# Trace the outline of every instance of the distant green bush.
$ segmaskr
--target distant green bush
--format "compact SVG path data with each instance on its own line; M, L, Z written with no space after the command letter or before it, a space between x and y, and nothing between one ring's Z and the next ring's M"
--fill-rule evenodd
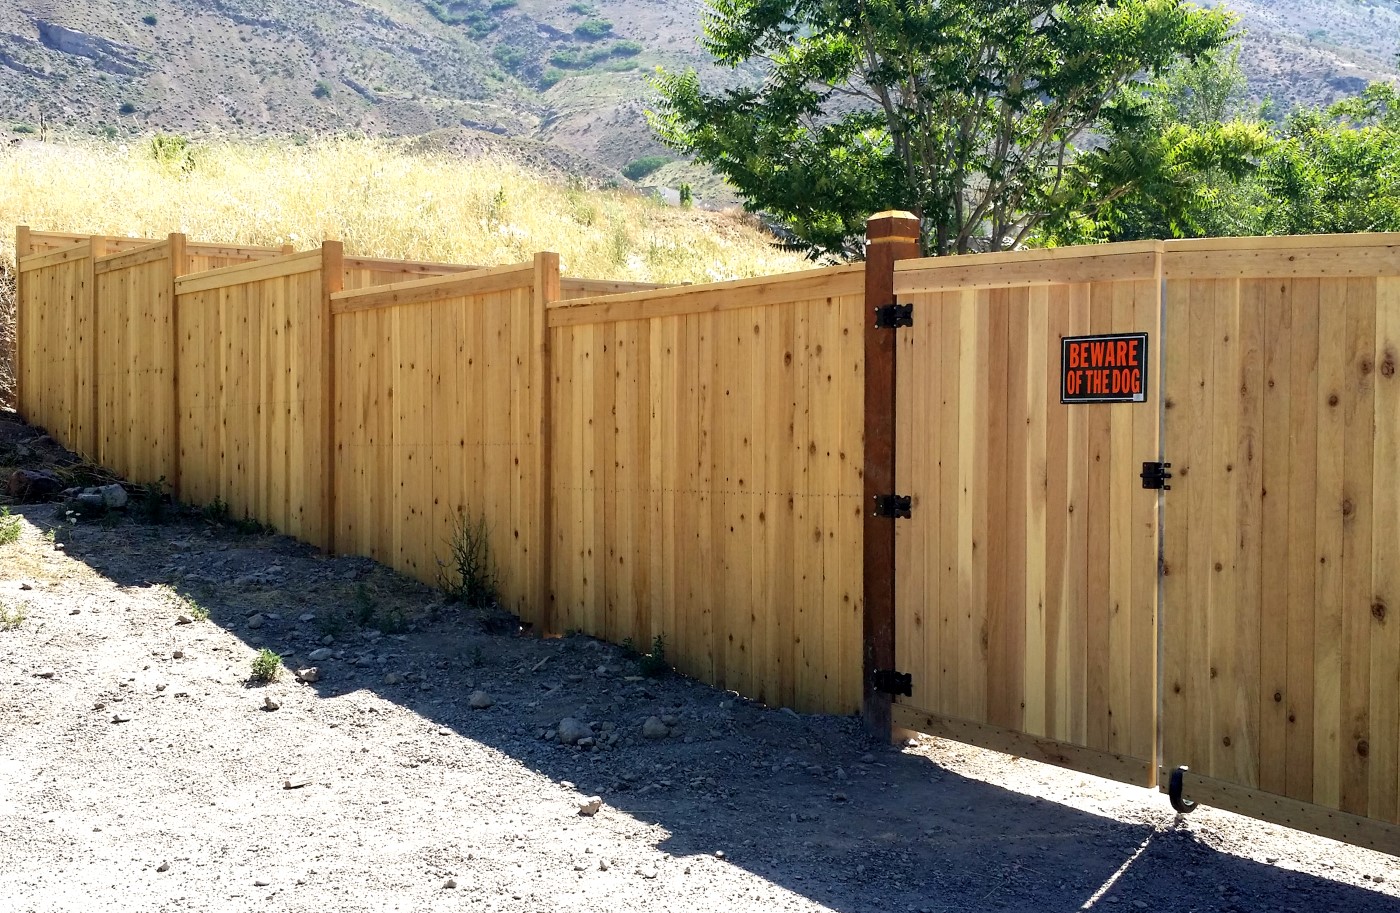
M557 51L550 56L549 61L552 65L565 69L585 69L611 56L609 49L605 48L570 48Z
M610 51L613 56L634 56L640 53L644 50L644 45L640 42L633 40L621 40L612 45Z
M607 36L612 32L613 24L607 20L596 18L591 18L585 20L575 28L574 33L585 40L594 41Z
M573 2L567 7L568 11L579 15L590 16L596 14L596 8L588 2Z
M157 23L157 17L153 14L147 14L142 17L141 21L148 26L155 26Z
M119 114L124 116L136 113L137 107L132 102L124 102L119 107Z
M665 155L649 155L637 159L629 163L622 169L622 173L629 179L635 181L640 180L653 173L663 166L675 160Z
M497 46L493 52L494 59L505 69L512 72L518 72L526 58L526 53L521 49L508 45L503 44Z
M34 134L38 133L38 130L35 126L27 124L17 124L12 127L12 132L19 134Z
M332 89L330 84L324 80L319 80L316 84L312 92L313 97L320 99L324 99L330 97Z
M499 12L513 8L518 5L518 0L494 0L490 5L491 12Z
M567 75L562 71L554 67L550 67L545 69L539 78L539 84L541 89L549 89L563 79Z

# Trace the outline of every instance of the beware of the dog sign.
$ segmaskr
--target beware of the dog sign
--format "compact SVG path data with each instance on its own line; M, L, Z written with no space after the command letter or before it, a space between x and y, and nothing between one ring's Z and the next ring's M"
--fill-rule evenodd
M1062 403L1141 403L1146 401L1148 360L1147 355L1148 337L1146 333L1066 337L1062 338Z

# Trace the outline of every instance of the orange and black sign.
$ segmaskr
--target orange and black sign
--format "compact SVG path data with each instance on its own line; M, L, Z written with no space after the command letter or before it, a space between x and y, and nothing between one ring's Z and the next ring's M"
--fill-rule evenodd
M1141 403L1146 402L1148 354L1147 333L1062 337L1062 403Z

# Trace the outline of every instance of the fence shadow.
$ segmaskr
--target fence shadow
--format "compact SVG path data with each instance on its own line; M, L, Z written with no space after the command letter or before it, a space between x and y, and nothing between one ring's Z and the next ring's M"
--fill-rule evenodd
M493 627L492 619L448 613L433 621L422 613L442 603L433 591L362 558L325 559L312 548L279 536L245 536L188 519L162 527L121 521L120 535L93 525L66 526L53 505L15 509L37 525L53 528L66 553L123 587L169 586L208 609L211 620L253 648L268 647L287 656L289 666L319 665L327 674L312 686L324 698L368 691L478 743L492 747L539 774L603 797L609 807L668 832L656 847L676 858L717 855L786 891L844 913L878 910L1082 910L1110 906L1158 911L1346 910L1355 913L1398 909L1394 897L1220 852L1181 825L1163 827L1165 799L1145 791L1138 821L1117 820L954 773L922 755L866 744L854 719L804 716L757 706L689 679L634 679L635 665L614 647L581 636L546 641ZM536 737L564 717L614 723L625 744L600 752L562 746ZM367 621L406 630L377 636L372 628L343 628L324 646L325 627L298 618L373 599ZM642 719L671 714L679 716L674 736L652 741L639 736ZM473 712L467 698L476 687L491 693L495 707ZM339 655L317 663L309 655L323 646ZM263 610L261 626L250 628L248 612ZM391 685L388 672L408 679Z

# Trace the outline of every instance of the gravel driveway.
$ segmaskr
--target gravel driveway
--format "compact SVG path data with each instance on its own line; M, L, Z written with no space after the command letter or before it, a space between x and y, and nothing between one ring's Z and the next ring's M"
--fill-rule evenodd
M12 508L22 521L21 539L0 551L0 772L0 911L187 910L745 911L750 910L920 911L1400 911L1400 866L1393 858L1205 808L1179 819L1160 794L930 738L898 748L865 744L856 721L766 708L675 675L644 677L635 656L582 636L545 640L520 632L509 617L462 611L431 590L362 559L327 559L285 537L252 534L188 514L157 526L122 517L69 525L56 504ZM286 669L273 684L250 683L251 659L264 646L282 655ZM595 815L579 810L594 795L603 801Z

